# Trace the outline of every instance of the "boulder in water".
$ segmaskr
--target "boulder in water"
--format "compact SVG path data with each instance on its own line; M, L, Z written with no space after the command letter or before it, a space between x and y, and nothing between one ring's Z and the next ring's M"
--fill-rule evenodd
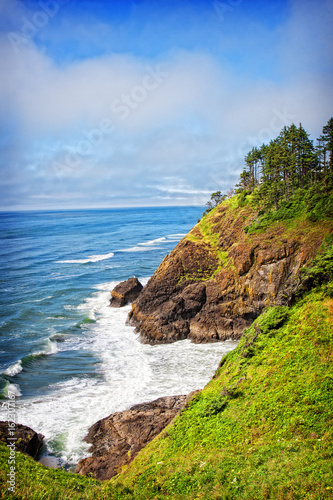
M132 277L125 281L120 283L111 291L111 295L110 306L115 307L122 307L129 303L134 301L139 295L143 287L142 285L136 277Z

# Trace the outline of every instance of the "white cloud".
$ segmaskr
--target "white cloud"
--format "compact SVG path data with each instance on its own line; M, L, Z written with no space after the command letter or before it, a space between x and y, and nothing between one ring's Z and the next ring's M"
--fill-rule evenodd
M2 67L0 86L1 127L10 138L2 149L3 179L12 186L7 202L25 197L36 200L60 199L63 191L89 200L96 195L95 204L106 203L105 199L120 199L123 192L128 191L127 201L141 193L143 205L149 196L158 199L176 199L183 204L197 196L203 198L215 189L226 190L235 183L242 164L242 158L251 147L273 139L284 125L301 122L308 131L316 135L331 115L330 105L333 101L332 78L328 49L331 38L332 2L300 2L293 0L291 18L280 28L277 65L280 78L256 76L250 79L239 78L239 70L227 61L203 50L190 50L175 49L162 55L159 59L112 53L76 61L60 66L32 42L15 54L5 33L0 36L0 59ZM13 4L23 14L21 1ZM61 170L54 168L54 161L64 166ZM87 37L83 26L80 36ZM166 180L167 175L175 180Z

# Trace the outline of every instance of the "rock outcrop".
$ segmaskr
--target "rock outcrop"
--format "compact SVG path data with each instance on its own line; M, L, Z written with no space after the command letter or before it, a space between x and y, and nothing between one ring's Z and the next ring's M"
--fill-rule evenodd
M139 295L143 287L137 278L133 277L119 284L111 291L111 295L110 306L115 307L122 307L127 304L134 301Z
M223 204L202 219L165 259L134 302L128 318L128 324L137 327L143 341L151 343L165 343L187 338L199 343L239 338L243 332L261 312L266 305L287 305L297 284L299 271L316 253L326 235L332 230L331 223L313 224L309 221L300 221L297 227L289 227L282 222L273 224L265 231L258 231L248 235L247 228L258 216L249 205L242 207L234 207Z
M194 394L192 393L188 396L173 396L160 398L152 402L135 405L131 409L113 414L97 422L91 426L85 440L92 445L89 451L92 452L92 456L79 461L75 472L84 475L91 475L100 480L108 480L119 472L123 466L131 462L141 449L163 430L184 407Z
M29 455L36 460L41 452L43 445L43 440L44 436L36 432L29 427L21 424L13 424L13 422L4 421L0 421L0 441L1 441L9 445L15 445L15 450ZM15 440L11 439L15 437Z

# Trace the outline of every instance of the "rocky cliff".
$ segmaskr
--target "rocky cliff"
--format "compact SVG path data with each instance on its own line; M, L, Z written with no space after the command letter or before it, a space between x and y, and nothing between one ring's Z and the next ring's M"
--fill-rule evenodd
M230 338L238 339L242 333L262 311L266 305L285 305L289 303L297 287L299 271L315 254L327 234L332 231L332 222L313 223L305 218L280 221L271 224L265 229L255 224L259 219L256 210L238 196L224 202L206 215L202 219L163 261L153 276L133 304L127 322L137 328L143 341L153 343L165 343L187 338L195 342L211 342Z

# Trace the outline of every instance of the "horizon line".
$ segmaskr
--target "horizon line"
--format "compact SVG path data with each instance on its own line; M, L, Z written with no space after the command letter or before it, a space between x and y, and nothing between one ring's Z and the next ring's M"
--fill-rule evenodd
M150 208L152 209L161 208L204 208L206 204L200 205L202 204L189 204L187 205L156 205L124 206L102 207L91 207L69 208L40 208L32 209L34 208L24 209L17 208L15 209L0 209L0 213L6 213L29 212L50 212L63 211L61 212L70 211L93 210L118 210Z

